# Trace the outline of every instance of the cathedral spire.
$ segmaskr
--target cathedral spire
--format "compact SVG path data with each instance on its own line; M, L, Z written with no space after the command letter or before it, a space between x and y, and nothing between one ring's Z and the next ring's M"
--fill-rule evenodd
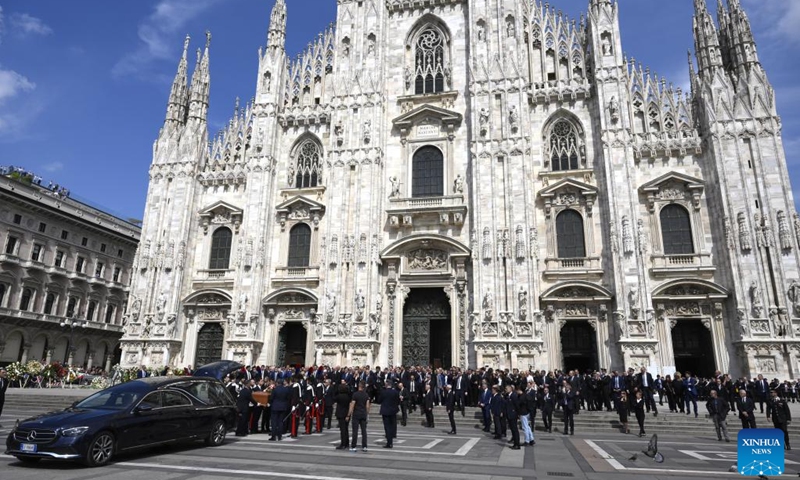
M285 47L287 10L285 0L277 0L272 10L268 35L268 49L271 53L277 50L283 51Z
M727 23L722 33L727 37L727 42L730 46L731 68L735 70L741 67L748 67L759 63L755 42L750 22L743 8L738 0L728 0L729 9L727 17Z
M197 61L191 84L189 95L189 119L197 119L203 122L206 121L209 102L210 76L209 69L209 52L211 37L211 33L207 31L205 49L202 55L199 48L197 51Z
M693 26L695 41L695 48L701 77L707 70L723 66L718 31L710 14L707 8L706 0L694 0L695 15L693 21Z
M169 125L181 125L185 123L188 106L187 73L187 53L191 36L187 35L184 42L183 54L179 62L177 72L173 82L168 102L165 123Z

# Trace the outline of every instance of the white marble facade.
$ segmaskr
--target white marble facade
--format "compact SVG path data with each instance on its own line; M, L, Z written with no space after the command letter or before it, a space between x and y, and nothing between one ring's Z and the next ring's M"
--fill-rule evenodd
M729 0L716 26L702 0L695 1L696 58L691 59L691 92L683 92L624 56L617 2L589 0L587 20L577 23L537 0L339 0L336 24L320 34L297 60L289 60L284 49L287 7L278 0L271 14L267 46L259 51L254 101L237 107L229 125L209 142L206 121L210 75L208 41L189 82L185 52L171 92L166 121L155 144L143 230L131 291L122 362L189 364L216 357L266 365L298 355L301 363L394 365L404 363L404 303L420 288L445 290L451 337L444 340L445 363L461 366L615 368L647 365L663 373L700 361L710 371L796 377L800 362L800 226L789 184L774 93L760 64L748 22L737 0ZM293 328L293 346L279 333Z

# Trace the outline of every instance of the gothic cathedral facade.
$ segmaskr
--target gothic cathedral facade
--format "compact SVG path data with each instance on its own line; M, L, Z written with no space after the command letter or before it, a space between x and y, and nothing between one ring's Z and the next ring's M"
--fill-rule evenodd
M155 143L140 247L136 257L122 345L124 365L198 365L225 358L248 364L413 365L555 369L612 369L647 366L661 373L680 371L797 377L800 366L800 226L789 181L774 92L760 63L749 21L738 0L720 6L717 24L702 0L695 0L695 58L690 57L691 92L681 91L623 55L618 3L611 0L589 0L587 16L577 23L537 0L339 0L336 24L319 35L295 61L285 51L287 6L277 0L271 15L267 46L259 51L254 100L237 108L225 129L209 140L207 130L210 72L208 39L189 81L186 43L169 99L166 120Z

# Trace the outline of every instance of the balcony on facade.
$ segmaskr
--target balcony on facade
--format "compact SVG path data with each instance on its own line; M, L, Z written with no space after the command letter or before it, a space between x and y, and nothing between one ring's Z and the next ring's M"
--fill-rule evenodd
M389 226L393 228L412 227L414 223L426 217L426 220L433 220L443 226L451 225L462 226L466 217L467 209L463 195L451 195L447 196L407 198L393 198L389 200L389 206L387 210Z
M232 269L203 269L195 271L193 282L195 288L232 287L236 271Z
M601 257L579 257L577 258L549 258L545 259L545 270L543 274L545 277L556 278L580 278L590 276L602 276Z
M299 285L311 287L317 287L320 281L319 266L294 266L292 267L276 267L274 276L272 278L272 283L276 286L284 285L295 286Z
M61 325L65 320L85 322L89 325L85 328L95 331L104 331L114 333L122 333L123 327L117 324L94 321L87 321L79 315L75 315L71 317L46 314L28 311L23 311L16 309L0 308L0 316L4 321L24 326L44 326L49 326L55 328L62 328Z
M650 271L655 276L669 277L670 276L684 276L688 274L713 274L716 269L712 262L711 254L701 253L699 254L667 255L651 255L651 266Z
M0 255L0 264L5 263L7 264L20 265L21 263L20 259L16 255L4 253Z

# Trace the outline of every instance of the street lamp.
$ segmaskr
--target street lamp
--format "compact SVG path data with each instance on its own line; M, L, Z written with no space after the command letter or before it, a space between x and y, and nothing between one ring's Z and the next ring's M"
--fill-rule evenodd
M84 321L85 322L78 321L68 318L61 322L60 325L62 327L70 327L70 332L67 350L66 349L65 355L64 364L72 363L68 361L73 347L73 337L75 328L85 328L89 326L88 322Z

